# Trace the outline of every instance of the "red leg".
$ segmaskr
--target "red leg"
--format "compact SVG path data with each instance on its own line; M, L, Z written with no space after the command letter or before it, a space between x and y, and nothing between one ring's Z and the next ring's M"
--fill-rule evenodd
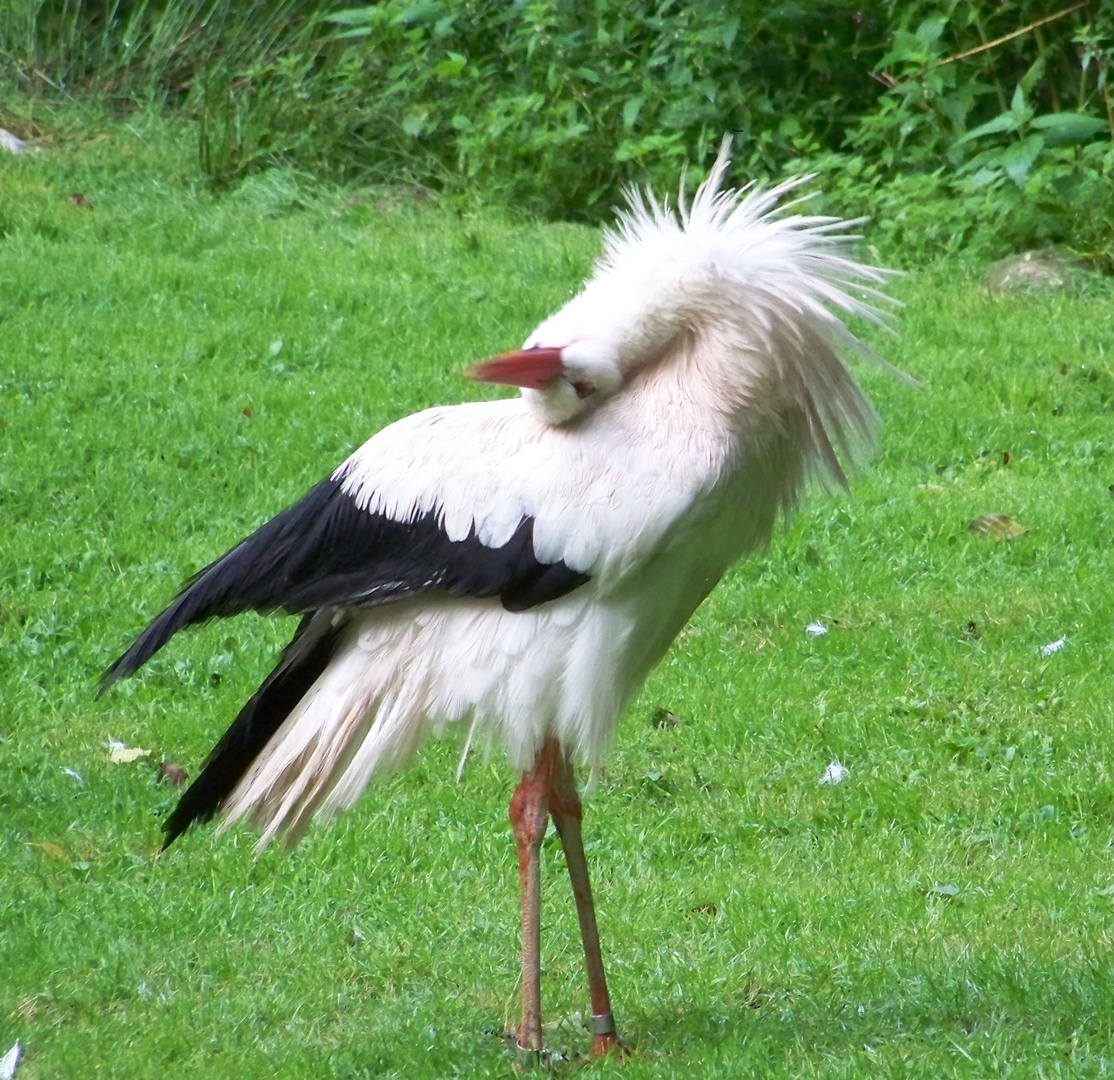
M619 1046L611 1010L586 859L582 839L582 807L576 787L571 764L562 752L551 775L549 787L549 810L552 815L564 849L577 910L586 962L592 1012L591 1023L594 1051L598 1055L605 1055Z
M524 774L512 797L509 810L517 850L521 892L523 973L522 977L523 1015L518 1035L519 1046L527 1050L540 1051L542 1046L540 992L540 848L548 822L548 794L550 775L560 752L556 742L551 739L546 741L538 755L533 770Z

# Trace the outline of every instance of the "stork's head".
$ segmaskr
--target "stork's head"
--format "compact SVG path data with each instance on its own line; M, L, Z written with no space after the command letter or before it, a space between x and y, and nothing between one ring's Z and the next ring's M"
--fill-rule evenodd
M529 342L522 350L505 354L472 368L470 375L478 380L522 387L524 395L548 423L563 424L592 409L619 389L623 380L619 365L610 350L593 348L593 342L580 340L564 346L548 346Z
M644 275L602 275L598 270L581 293L536 328L519 351L504 354L473 368L470 373L477 380L520 386L531 407L549 424L563 424L588 413L619 392L636 373L661 355L685 325L682 317Z
M709 272L714 254L699 231L692 230L693 215L682 211L682 219L649 197L649 206L637 192L629 193L630 209L620 215L618 229L605 234L606 251L581 291L534 330L519 351L508 353L473 368L470 373L477 380L520 386L530 407L547 423L561 425L588 414L619 393L644 370L657 364L710 311ZM700 189L693 210L714 204L727 160L722 154L711 176Z
M648 370L686 359L685 378L705 381L722 400L751 401L764 392L770 412L797 406L780 399L801 396L803 386L830 384L835 370L845 373L832 346L867 352L848 332L830 308L880 321L872 300L881 298L871 287L885 280L885 272L855 262L842 253L851 237L838 233L840 221L786 214L777 208L778 199L801 181L792 181L771 189L721 190L728 163L727 142L689 209L681 198L677 212L648 194L628 193L629 208L620 214L617 228L605 235L606 250L580 293L538 326L520 349L476 366L469 374L478 380L519 386L532 409L548 424L566 424L593 411ZM825 368L828 374L807 374L812 368ZM844 403L836 401L833 412L844 412Z

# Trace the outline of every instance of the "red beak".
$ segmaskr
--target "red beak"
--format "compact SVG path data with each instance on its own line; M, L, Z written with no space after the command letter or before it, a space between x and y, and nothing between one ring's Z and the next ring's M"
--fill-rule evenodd
M476 380L522 387L537 390L545 389L564 372L561 357L562 350L558 348L533 348L504 354L486 362L474 366L467 371L468 376Z

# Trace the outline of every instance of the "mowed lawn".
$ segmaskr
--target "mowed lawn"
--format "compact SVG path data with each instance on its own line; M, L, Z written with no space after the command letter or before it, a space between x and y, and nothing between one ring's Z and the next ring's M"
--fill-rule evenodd
M252 860L250 832L193 831L159 859L159 821L177 797L155 774L165 758L193 774L293 629L293 621L246 616L181 635L135 678L97 699L97 677L188 576L305 491L381 425L424 406L498 393L459 377L466 363L514 346L580 283L600 245L589 229L460 216L400 191L311 196L295 175L276 171L216 200L198 182L188 146L152 129L124 127L0 165L0 1055L18 1038L27 1050L18 1078L512 1076L517 1068L503 1033L518 1013L517 873L505 806L515 780L496 753L474 755L456 784L457 743L427 744L411 771L369 791L356 811L312 831L300 848ZM543 1002L557 1073L663 1077L1102 1076L1114 1068L1114 588L1114 290L1099 280L1078 293L989 298L967 268L914 269L892 289L904 303L899 338L861 327L871 345L923 383L919 390L859 364L856 368L885 421L877 459L849 492L817 493L766 553L735 569L698 613L627 714L586 812L586 831L618 1024L633 1048L624 1061L585 1065L587 995L572 899L555 838L544 844ZM1002 541L968 531L974 519L1008 514L1025 532ZM110 761L111 739L151 753L129 764ZM850 771L840 785L819 783L835 759Z

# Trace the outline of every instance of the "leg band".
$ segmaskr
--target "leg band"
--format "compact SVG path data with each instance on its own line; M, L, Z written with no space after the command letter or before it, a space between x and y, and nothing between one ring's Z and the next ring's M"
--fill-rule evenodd
M599 1035L614 1034L616 1030L612 1012L605 1013L591 1016L589 1026L590 1030L593 1035Z

